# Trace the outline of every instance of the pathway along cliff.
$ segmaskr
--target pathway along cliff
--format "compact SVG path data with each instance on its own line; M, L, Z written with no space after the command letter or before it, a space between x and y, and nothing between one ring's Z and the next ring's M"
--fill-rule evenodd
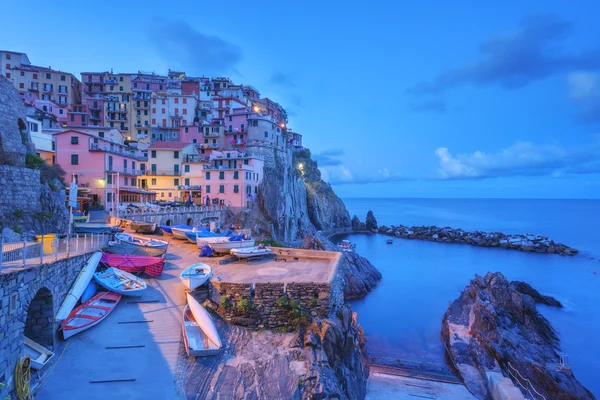
M593 395L577 381L571 370L560 363L560 350L558 336L548 321L537 311L536 302L562 308L560 302L549 296L543 296L525 282L510 282L499 272L486 274L485 278L477 275L454 302L449 307L443 318L441 338L447 344L452 362L456 367L470 392L480 399L491 398L493 388L491 384L496 378L511 377L516 386L522 385L537 399L594 399Z

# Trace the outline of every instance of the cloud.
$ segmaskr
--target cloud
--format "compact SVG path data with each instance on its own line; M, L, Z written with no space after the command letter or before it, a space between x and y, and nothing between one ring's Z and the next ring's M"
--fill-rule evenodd
M267 83L272 85L279 86L285 88L291 88L295 87L295 84L291 75L289 74L283 73L279 71L277 71L272 74Z
M216 36L203 33L195 29L183 20L169 20L161 18L155 18L149 26L148 37L158 55L170 64L186 70L193 70L205 74L221 73L234 70L236 65L242 60L242 49L238 46Z
M344 155L344 149L328 149L330 150L325 150L320 153L314 154L312 155L312 159L317 162L319 167L334 166L338 166L342 165L342 161L336 158Z
M575 70L592 70L600 68L600 49L595 49L575 54L565 54L560 47L560 42L569 35L572 29L571 24L551 15L527 17L517 28L491 38L480 45L480 58L457 68L442 72L431 81L423 81L408 90L415 94L435 94L451 88L469 84L484 86L482 85L498 84L507 89L516 89L558 73L569 72Z
M447 111L447 107L445 101L431 100L433 101L428 101L420 103L410 103L410 107L413 111L422 112L431 112L439 114L443 114Z
M391 172L388 168L384 168L374 171L368 171L363 168L353 171L341 164L321 165L319 162L319 169L321 173L321 176L324 181L333 185L358 184L389 182L410 180L414 180L414 178L409 178L398 172Z
M599 72L583 71L569 73L566 77L569 97L579 108L579 113L578 117L581 122L588 123L595 123L600 122L600 76Z
M553 145L537 145L533 143L520 141L496 153L487 153L479 151L469 154L454 155L446 148L441 147L436 149L435 153L439 160L440 167L439 172L439 179L469 179L508 176L548 176L559 177L568 174L584 174L600 172L600 146L598 142L585 146L566 148Z

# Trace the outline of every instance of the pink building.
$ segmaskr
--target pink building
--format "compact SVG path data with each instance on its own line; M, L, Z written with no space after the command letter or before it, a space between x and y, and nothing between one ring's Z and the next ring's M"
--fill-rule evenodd
M69 176L74 175L76 181L83 190L87 192L92 206L104 206L107 211L116 206L115 201L118 193L119 201L124 204L134 202L153 201L156 194L138 188L138 178L145 172L140 169L140 163L148 161L135 146L135 142L126 141L117 129L89 129L83 128L78 130L68 129L54 135L56 146L56 162L66 171Z
M87 106L85 105L80 105L78 106L73 106L71 110L67 112L67 117L65 123L67 127L84 127L88 126L88 122L89 122Z

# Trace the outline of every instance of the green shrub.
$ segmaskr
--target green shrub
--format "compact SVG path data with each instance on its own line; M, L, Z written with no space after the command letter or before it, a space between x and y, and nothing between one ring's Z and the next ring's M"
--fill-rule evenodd
M267 238L265 239L258 240L254 243L258 245L261 244L262 244L266 246L280 247L284 247L286 246L282 243L273 239L274 238Z
M17 208L13 211L13 215L17 218L21 217L23 213L23 210Z
M318 304L318 299L314 297L310 299L308 304L309 304L310 307L316 307Z
M278 307L282 307L282 308L290 306L289 305L289 298L286 296L281 296L276 300L276 304Z
M238 311L239 312L243 315L247 315L251 310L252 308L252 303L247 299L240 297L237 302L236 307Z
M44 163L41 168L41 176L42 182L48 182L50 183L56 180L60 181L64 186L64 177L66 173L62 167L58 164L50 165Z
M41 170L46 163L44 159L41 158L41 157L34 153L27 153L26 156L26 164L27 168Z
M231 299L226 295L222 295L219 302L219 306L224 308L227 309L231 306Z

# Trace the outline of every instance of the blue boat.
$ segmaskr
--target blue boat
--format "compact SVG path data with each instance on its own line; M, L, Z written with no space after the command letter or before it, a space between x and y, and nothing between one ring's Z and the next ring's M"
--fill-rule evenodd
M204 236L205 238L212 237L222 237L229 236L233 233L230 229L222 233L218 233L210 232L207 226L206 230L201 231L197 231L187 232L185 234L188 240L192 243L196 244L197 242L197 238L199 237L203 238Z
M103 287L112 292L127 296L142 296L143 292L147 287L146 282L142 279L124 271L112 267L100 272L96 272L94 275L95 280Z
M183 224L178 225L171 226L163 225L158 227L163 230L163 232L167 233L168 234L172 234L172 228L185 229L193 229L193 227Z

